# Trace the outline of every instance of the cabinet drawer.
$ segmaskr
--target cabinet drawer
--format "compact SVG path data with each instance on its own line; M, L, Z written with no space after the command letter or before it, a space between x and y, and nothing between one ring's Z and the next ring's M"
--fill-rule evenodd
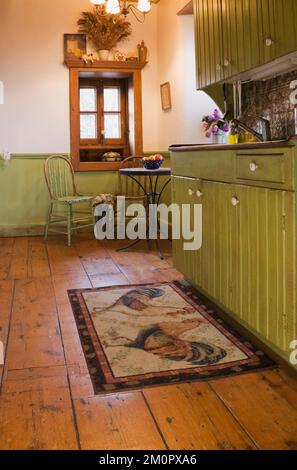
M257 154L253 153L249 154L240 154L236 154L236 178L242 180L259 181L285 184L285 154L281 153L269 155L265 154Z

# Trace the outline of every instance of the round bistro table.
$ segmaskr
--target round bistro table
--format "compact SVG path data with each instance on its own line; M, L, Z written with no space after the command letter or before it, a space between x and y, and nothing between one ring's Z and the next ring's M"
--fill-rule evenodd
M146 211L146 222L149 223L149 205L152 204L158 206L163 193L166 188L171 180L171 168L161 168L154 170L149 170L145 168L124 168L120 170L120 174L126 176L130 178L140 187L149 204L145 207ZM160 246L158 235L160 234L160 227L157 221L158 232L157 230L157 236L155 240L157 253L162 261L164 258ZM138 238L124 247L118 249L117 251L123 251L129 249L137 244L143 240ZM141 182L136 178L139 176L146 176L149 180L149 189L147 190ZM158 190L158 185L160 177L165 177L167 176L169 177ZM146 239L149 243L149 227L147 224Z

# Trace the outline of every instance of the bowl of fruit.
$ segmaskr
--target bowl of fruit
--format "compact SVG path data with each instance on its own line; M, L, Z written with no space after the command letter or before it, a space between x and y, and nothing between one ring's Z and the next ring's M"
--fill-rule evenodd
M164 157L163 156L159 154L155 154L155 155L148 156L143 158L142 161L145 168L149 170L156 170L160 168L164 161Z

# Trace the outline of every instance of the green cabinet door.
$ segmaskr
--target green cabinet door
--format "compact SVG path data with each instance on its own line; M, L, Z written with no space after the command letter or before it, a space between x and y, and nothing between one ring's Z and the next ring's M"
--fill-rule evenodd
M196 195L201 193L201 181L198 179L182 177L172 177L171 188L172 186L172 203L179 205L181 217L179 222L180 238L176 239L173 239L173 259L175 267L181 272L183 273L186 279L194 283L196 278L198 283L200 280L200 251L189 251L185 250L185 245L189 240L184 239L182 211L184 205L189 206L189 214L186 214L186 223L190 220L190 230L193 231L194 227L194 204L200 204L200 198Z
M277 57L276 43L277 25L275 22L275 15L274 8L275 4L274 0L259 0L259 15L261 15L260 34L260 47L261 63L263 64L271 61Z
M221 0L194 0L194 14L195 34L196 56L197 89L201 89L207 86L220 81L224 78L224 74L222 45L222 29L221 6Z
M196 50L197 84L198 88L203 88L207 86L221 81L239 73L260 65L261 27L262 25L260 16L261 10L258 6L259 0L194 0L195 10L194 9L195 27Z
M275 57L279 57L297 50L297 4L296 0L273 0L274 23L275 27L274 34L272 37L274 44Z
M173 240L173 255L175 267L183 273L186 279L190 281L226 308L237 311L238 305L238 285L239 279L238 272L239 221L237 204L232 205L232 194L231 185L214 182L202 181L197 179L178 177L172 177L172 191L173 201L181 206L188 203L191 208L191 230L193 230L193 210L194 204L200 204L202 208L202 246L200 250L190 251L184 251L184 245L186 241L183 237L179 240Z
M222 305L228 308L232 302L233 292L233 272L234 268L233 255L236 251L235 246L238 239L233 236L237 229L232 230L236 221L236 208L232 211L230 210L231 202L231 198L230 185L222 183L203 181L202 184L203 199L202 208L203 227L202 236L202 247L200 251L201 263L201 273L199 278L199 286ZM234 244L233 251L229 248Z
M269 343L273 345L288 359L290 351L290 342L297 338L296 317L296 262L292 262L295 258L295 228L294 224L295 204L295 194L290 192L244 186L232 185L232 190L238 201L239 232L238 236L239 240L237 257L239 268L239 278L238 299L231 309L241 320Z
M222 4L222 23L223 45L223 56L224 76L225 80L241 72L251 69L260 65L260 31L261 17L259 17L259 0L221 0Z
M296 0L259 0L258 5L259 16L261 16L260 33L261 45L260 56L262 64L269 62L277 58L297 50L297 4Z

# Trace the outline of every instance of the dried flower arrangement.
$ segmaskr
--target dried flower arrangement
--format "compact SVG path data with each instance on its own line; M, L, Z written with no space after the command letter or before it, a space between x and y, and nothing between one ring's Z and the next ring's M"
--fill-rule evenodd
M102 16L95 8L92 12L83 12L81 18L78 20L79 32L87 34L88 37L93 44L97 51L104 50L110 50L116 47L117 44L127 39L131 35L132 31L131 24L122 17L117 18L116 21L114 15L110 14Z

